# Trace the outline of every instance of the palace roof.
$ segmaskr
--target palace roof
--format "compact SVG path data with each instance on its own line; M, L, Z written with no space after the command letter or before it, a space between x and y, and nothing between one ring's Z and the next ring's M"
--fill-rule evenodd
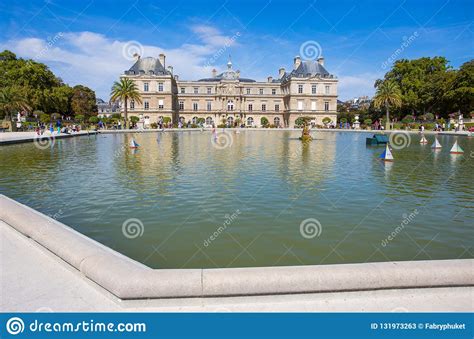
M299 66L294 70L289 73L286 73L284 77L286 79L295 77L298 78L303 78L315 76L318 76L322 78L334 78L334 75L330 74L318 61L314 60L302 60Z
M171 73L163 67L163 66L157 58L149 57L145 57L143 58L139 58L129 70L124 73L130 75L137 75L141 74L152 75L171 75Z

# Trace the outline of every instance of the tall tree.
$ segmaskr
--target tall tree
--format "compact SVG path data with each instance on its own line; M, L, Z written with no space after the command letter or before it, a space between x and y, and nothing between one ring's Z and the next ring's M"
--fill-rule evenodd
M124 104L124 117L127 130L129 128L128 113L128 101L132 100L140 104L142 103L140 94L138 88L134 82L130 79L126 78L121 78L119 81L114 82L111 92L111 96L110 101L121 100Z
M402 107L401 115L410 114L415 115L416 112L425 113L429 111L440 111L442 104L441 98L443 85L446 81L447 72L451 69L446 58L442 57L425 57L417 59L411 60L402 59L395 62L391 70L385 74L384 80L389 80L397 83L401 91Z
M18 112L22 110L29 110L30 107L26 98L22 93L21 89L16 87L5 87L0 89L0 110L4 114L9 117L10 125L10 131L16 130L16 126L14 126L13 121L13 115Z
M95 92L85 86L79 85L73 87L73 92L71 100L71 109L75 115L83 115L89 117L93 115L97 115L97 108Z
M474 60L470 60L462 65L456 73L452 76L451 81L447 83L446 90L444 93L445 100L451 109L451 113L458 110L466 114L474 112Z
M400 107L402 103L402 97L400 89L397 83L393 81L386 80L382 82L378 82L378 85L374 99L374 106L377 108L385 107L386 111L386 125L385 129L388 130L390 129L390 115L389 110L391 106L396 107Z

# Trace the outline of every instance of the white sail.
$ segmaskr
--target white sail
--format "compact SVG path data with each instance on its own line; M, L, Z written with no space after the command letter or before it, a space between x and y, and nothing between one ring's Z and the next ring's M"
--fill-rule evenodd
M133 148L137 148L139 146L135 141L134 139L131 139L130 143L130 147Z
M385 151L381 154L380 158L385 161L393 161L394 159L389 147L388 143L387 142Z
M439 142L437 138L435 138L435 141L431 147L436 149L438 148L442 148L442 146Z
M426 139L424 135L422 135L422 137L420 141L420 144L427 144L428 142L428 140Z
M457 140L451 149L450 152L451 153L459 154L464 153L463 149L459 146Z

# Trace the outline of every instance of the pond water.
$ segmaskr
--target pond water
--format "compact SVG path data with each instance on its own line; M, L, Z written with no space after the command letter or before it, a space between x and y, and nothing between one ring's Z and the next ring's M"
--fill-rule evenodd
M315 132L313 141L304 147L298 139L299 131L246 131L236 134L232 132L219 138L228 142L228 147L215 147L210 131L112 134L56 140L54 144L41 150L32 143L0 147L0 192L48 215L92 238L134 259L154 268L198 268L322 264L406 260L473 258L474 235L474 138L443 136L437 137L444 149L434 152L430 147L435 137L428 135L428 145L419 145L420 135L411 134L408 147L393 149L394 163L384 163L377 158L384 148L364 145L369 133ZM450 155L449 150L456 140L465 151L464 155ZM132 137L140 146L137 151L127 147Z

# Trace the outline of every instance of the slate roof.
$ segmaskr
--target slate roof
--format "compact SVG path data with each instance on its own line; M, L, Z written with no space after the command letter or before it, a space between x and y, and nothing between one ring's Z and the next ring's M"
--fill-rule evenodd
M149 57L145 57L143 58L139 58L129 70L124 72L125 74L132 75L147 74L145 75L170 75L171 73L163 67L163 66L157 58Z
M296 78L303 78L315 76L318 76L322 78L335 78L335 76L331 74L326 70L324 66L320 64L315 60L302 60L300 64L297 69L293 70L289 73L285 73L283 79Z

